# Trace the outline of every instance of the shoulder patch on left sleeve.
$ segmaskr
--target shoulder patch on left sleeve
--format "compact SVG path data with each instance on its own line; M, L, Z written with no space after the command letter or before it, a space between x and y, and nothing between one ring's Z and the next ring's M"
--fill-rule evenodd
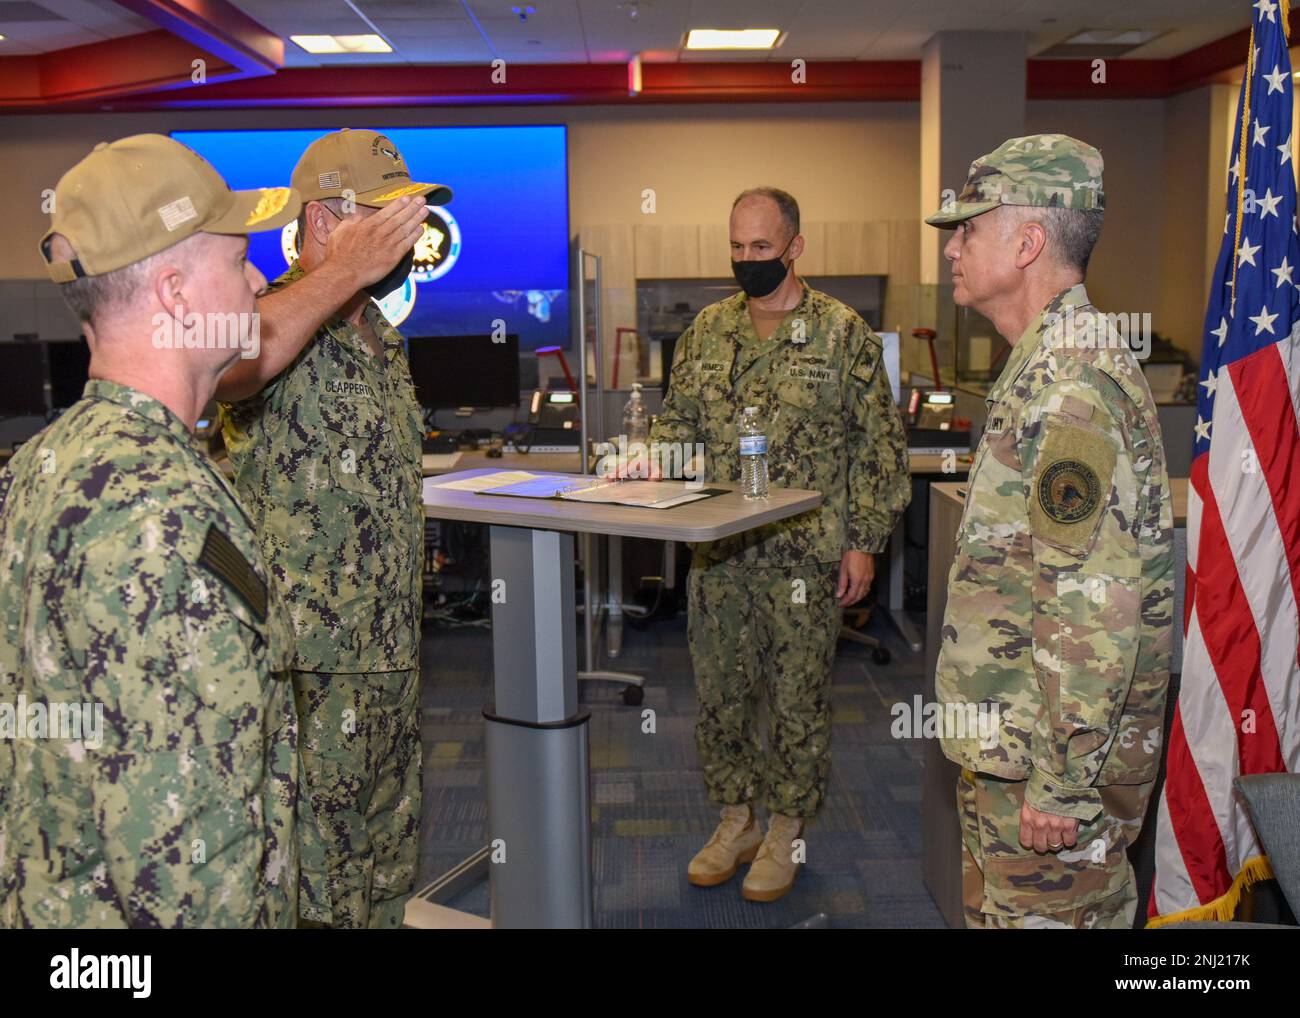
M1065 524L1077 523L1091 516L1100 505L1100 485L1096 472L1085 462L1074 459L1062 459L1052 462L1041 474L1038 481L1038 496L1041 508L1055 522Z
M209 528L197 562L220 578L226 586L246 603L260 622L265 622L267 618L267 585L227 535L213 523Z
M870 383L882 358L882 349L878 341L873 343L874 335L867 339L850 371L852 376L865 383Z
M1105 508L1110 502L1117 455L1115 447L1105 435L1091 428L1045 418L1043 439L1036 462L1029 500L1029 521L1033 535L1069 551L1085 552L1091 544Z

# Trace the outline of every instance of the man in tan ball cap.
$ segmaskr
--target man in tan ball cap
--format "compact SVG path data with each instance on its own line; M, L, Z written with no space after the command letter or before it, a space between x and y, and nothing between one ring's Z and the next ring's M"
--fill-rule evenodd
M287 187L234 192L198 154L162 135L139 135L97 146L57 183L51 228L39 244L42 259L81 323L92 353L85 397L16 452L0 478L0 702L82 708L72 731L0 739L0 927L285 927L297 921L300 811L297 720L288 676L292 631L242 506L191 433L220 376L245 350L264 277L246 261L247 233L281 227L298 213L300 198Z

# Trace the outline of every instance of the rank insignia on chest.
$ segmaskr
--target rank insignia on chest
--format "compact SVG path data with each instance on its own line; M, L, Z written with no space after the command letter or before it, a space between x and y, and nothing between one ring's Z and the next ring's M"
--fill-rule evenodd
M1071 459L1063 459L1052 463L1041 472L1038 485L1038 499L1043 510L1051 519L1063 524L1077 523L1091 516L1100 503L1100 484L1096 473L1085 463Z

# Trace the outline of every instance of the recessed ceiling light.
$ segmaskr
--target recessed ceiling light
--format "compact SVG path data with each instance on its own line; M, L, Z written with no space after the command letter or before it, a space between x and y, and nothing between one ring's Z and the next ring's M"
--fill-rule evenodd
M1161 35L1161 30L1113 29L1091 29L1078 32L1034 55L1040 58L1063 58L1082 59L1102 57L1121 57L1153 41Z
M297 45L308 53L317 54L386 53L393 51L385 40L376 34L363 35L293 35L289 38Z
M1158 30L1084 30L1064 40L1066 45L1094 45L1101 44L1139 46L1151 41L1162 33Z
M756 29L723 30L719 29L693 29L688 31L685 48L689 50L756 50L773 48L781 34L779 29L772 28Z

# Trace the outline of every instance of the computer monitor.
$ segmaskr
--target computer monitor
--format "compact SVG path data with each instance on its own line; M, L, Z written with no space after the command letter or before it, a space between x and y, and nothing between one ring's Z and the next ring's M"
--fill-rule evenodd
M520 397L519 335L508 334L498 343L491 334L411 337L408 342L408 362L420 404L431 409L466 407L518 407Z
M675 355L675 346L679 336L675 335L666 336L660 340L661 348L661 375L663 391L667 393L670 383L672 366Z
M47 341L46 348L51 396L51 409L56 411L68 409L81 399L87 382L90 362L90 352L84 336L73 340Z
M0 349L0 356L3 360L4 370L0 372L0 418L45 415L47 411L45 392L45 362L43 345L38 342L14 342L4 344Z

